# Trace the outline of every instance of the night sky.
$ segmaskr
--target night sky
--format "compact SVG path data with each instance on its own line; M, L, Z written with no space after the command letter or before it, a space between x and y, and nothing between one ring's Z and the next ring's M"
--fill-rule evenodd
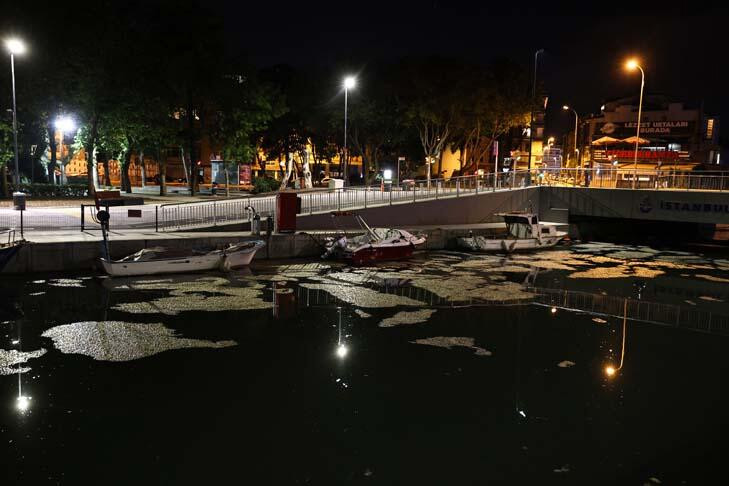
M672 7L669 1L625 4L592 0L565 6L542 2L535 8L524 2L502 2L501 7L482 2L480 7L460 0L384 1L380 0L316 2L206 0L198 2L202 7L189 26L197 34L205 35L201 16L210 15L222 24L230 55L248 57L261 68L278 63L322 67L341 66L343 71L364 72L377 61L397 59L404 56L449 55L485 62L498 57L507 57L520 63L531 73L535 51L543 47L545 54L540 57L538 81L550 98L546 135L560 136L573 124L572 115L560 109L563 104L573 105L582 116L598 112L603 100L639 94L640 74L623 70L624 59L634 55L639 58L646 72L646 92L666 94L696 104L703 102L708 114L729 117L729 96L726 91L729 38L729 6L716 7L704 6L706 2L683 2L683 7ZM1 10L0 26L16 28L32 40L32 23L39 13L32 2L10 4ZM58 37L69 29L84 29L84 25L74 25L73 13L81 3L70 0L62 5L69 15L59 21ZM110 25L108 31L111 36L124 25ZM321 80L335 87L339 79ZM176 8L177 2L167 0L167 8ZM196 0L179 0L181 4L194 4ZM189 27L180 25L181 33ZM729 134L728 123L723 138Z
M509 57L530 68L536 49L545 48L545 54L540 56L539 80L550 97L546 134L561 134L574 120L560 108L564 104L572 104L581 115L598 112L603 100L639 93L641 75L623 70L624 60L632 55L638 57L646 72L646 92L664 93L692 103L704 102L707 112L714 115L729 114L729 97L726 90L727 55L720 52L729 46L729 7L671 7L668 2L652 5L620 5L614 2L589 2L568 6L552 6L543 1L538 8L521 7L512 9L491 6L475 7L466 1L429 1L417 2L303 2L290 6L277 2L262 2L255 6L220 0L216 8L225 14L225 25L232 47L246 50L257 64L288 63L297 65L334 63L364 70L377 59L430 54L458 55L485 61L500 56Z

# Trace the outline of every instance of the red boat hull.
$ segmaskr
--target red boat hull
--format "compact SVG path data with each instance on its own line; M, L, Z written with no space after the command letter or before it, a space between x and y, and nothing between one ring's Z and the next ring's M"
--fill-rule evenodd
M383 261L392 261L406 259L412 256L414 249L413 244L408 245L394 246L374 247L364 248L346 256L347 259L351 259L352 264L357 265L366 265Z

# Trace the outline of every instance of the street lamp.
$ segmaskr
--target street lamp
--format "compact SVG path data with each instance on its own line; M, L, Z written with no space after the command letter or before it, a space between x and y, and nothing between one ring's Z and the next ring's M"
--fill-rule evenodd
M641 86L639 102L638 120L634 153L634 166L633 185L633 189L636 189L637 167L637 158L638 146L640 138L640 129L642 109L642 103L645 80L645 75L644 71L637 61L636 59L631 59L626 62L625 66L627 70L632 71L636 69L639 69L641 73Z
M10 54L11 62L12 93L13 103L13 121L14 143L15 167L15 180L16 190L19 190L20 180L18 149L17 124L16 96L15 83L14 56L24 54L26 50L24 43L20 40L16 38L13 38L6 40L5 44Z
M563 105L563 110L572 110L575 115L575 126L574 147L576 159L576 166L579 172L580 166L579 155L579 151L577 143L578 123L579 118L578 113L574 109L567 105Z
M61 184L65 183L65 165L63 162L63 153L64 133L70 132L74 130L76 126L74 120L67 116L61 116L56 119L54 123L55 127L60 133L60 143L61 165L62 170L61 177Z
M534 61L533 86L530 113L529 138L528 162L527 181L527 185L530 185L531 181L531 172L532 150L533 133L534 109L533 103L534 103L536 96L536 80L538 64L538 55L544 53L544 49L540 49L535 52Z
M344 162L343 166L344 168L343 172L344 180L344 184L346 187L348 181L347 172L348 153L347 146L347 119L348 97L348 91L356 86L356 78L353 76L346 76L343 81L343 85L345 94L344 117Z

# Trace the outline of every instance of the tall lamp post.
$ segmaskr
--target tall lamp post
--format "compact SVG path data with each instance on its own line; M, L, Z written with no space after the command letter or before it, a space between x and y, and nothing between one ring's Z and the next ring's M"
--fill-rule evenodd
M26 50L24 43L20 40L16 38L6 40L6 47L10 53L11 65L12 90L13 108L13 121L14 143L15 167L15 180L16 190L19 190L20 182L18 147L17 124L16 96L15 83L14 55L22 55Z
M75 124L72 118L65 116L61 116L55 120L54 124L56 129L60 131L60 144L61 166L61 184L66 184L65 165L63 162L63 153L64 137L65 133L69 133L75 129Z
M645 80L645 75L644 71L635 58L627 61L625 66L627 70L631 70L639 69L641 73L641 85L638 116L636 137L634 153L634 171L632 188L636 189L637 169L637 155L640 138L640 129L642 109L642 103Z
M347 135L347 121L348 99L348 91L356 86L356 78L352 76L348 76L344 78L343 83L345 95L344 114L344 145L343 150L344 154L344 163L339 165L344 167L343 171L344 185L348 185L348 158Z
M578 134L577 135L578 129L578 124L579 116L575 109L567 105L563 105L563 110L570 110L574 112L575 118L575 128L574 145L574 149L576 160L576 166L578 169L578 174L580 168L579 153L579 149L577 144Z
M532 102L532 106L530 110L529 142L528 153L529 154L528 159L527 185L531 185L531 174L532 152L534 109L533 104L536 97L536 81L538 64L538 55L544 53L544 49L540 49L535 52L534 61L533 83L532 96L531 100ZM516 166L512 169L516 170Z

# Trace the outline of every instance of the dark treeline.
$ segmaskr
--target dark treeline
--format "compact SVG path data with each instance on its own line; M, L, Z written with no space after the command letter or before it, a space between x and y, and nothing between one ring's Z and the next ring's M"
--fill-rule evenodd
M69 160L56 160L54 120L64 114L72 116L78 125L74 138L66 141L73 151L83 148L87 156L89 191L93 191L93 165L104 165L107 179L109 159L121 162L123 189L130 190L128 168L134 156L151 155L160 165L161 182L165 180L165 155L172 149L183 158L193 188L197 171L191 168L199 158L200 140L206 140L229 161L258 163L265 171L265 159L285 160L311 142L314 174L318 174L317 165L343 152L343 101L342 78L352 66L359 83L350 93L348 139L350 153L362 157L368 179L385 163L406 155L412 172L429 159L438 168L444 148L460 149L462 174L488 161L492 143L510 129L527 123L530 108L528 74L511 62L503 59L486 66L455 58L431 57L409 58L393 62L368 62L364 68L351 62L335 66L296 68L289 66L253 67L235 46L226 45L221 19L194 1L145 2L133 0L122 3L101 0L73 10L73 22L67 22L70 10L61 3L31 13L11 10L0 22L0 31L5 38L17 35L28 44L28 53L16 61L21 177L39 182L51 181L54 169ZM0 165L4 194L13 165L11 113L10 69L1 70L3 113L0 122Z

